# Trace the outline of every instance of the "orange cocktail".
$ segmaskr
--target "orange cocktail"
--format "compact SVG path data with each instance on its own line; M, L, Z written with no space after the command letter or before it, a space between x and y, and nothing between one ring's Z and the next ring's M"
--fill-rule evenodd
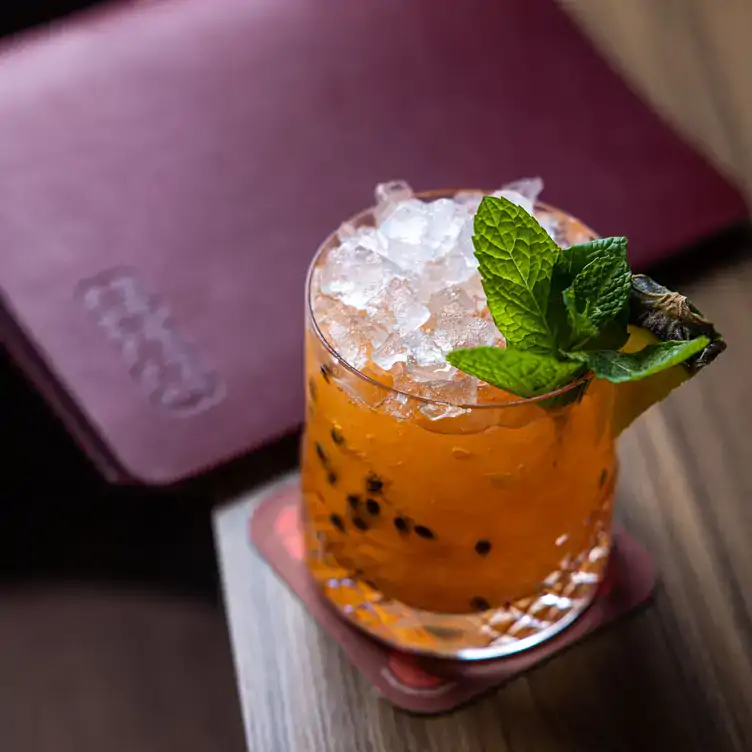
M585 377L554 394L526 401L448 368L436 353L471 334L489 342L500 335L483 324L489 319L473 275L462 270L454 245L463 226L463 211L442 203L435 209L446 235L432 238L433 255L408 247L397 251L415 256L394 267L382 264L383 247L374 258L371 236L362 236L367 253L358 251L358 227L380 222L377 209L354 219L343 234L332 236L319 251L309 275L306 347L307 422L303 448L303 485L308 563L326 598L351 622L400 648L466 658L496 657L534 645L570 623L592 601L608 560L616 463L611 426L613 387ZM593 234L572 217L539 205L535 212L557 230L560 244L588 239ZM393 233L419 242L408 214ZM442 264L454 270L448 294L439 276ZM378 289L380 273L390 275L387 292ZM333 253L349 240L353 254ZM433 194L422 199L431 203L453 194ZM364 263L365 277L347 265ZM418 289L425 279L434 280L432 289ZM421 231L430 238L433 218ZM403 287L414 290L414 298L405 297Z

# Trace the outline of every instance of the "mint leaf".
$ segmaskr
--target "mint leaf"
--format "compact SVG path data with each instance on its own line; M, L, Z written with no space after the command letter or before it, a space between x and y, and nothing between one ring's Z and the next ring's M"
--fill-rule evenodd
M577 305L582 302L576 298L574 290L571 286L561 294L567 314L569 329L569 337L563 349L568 350L575 350L580 349L580 345L596 337L599 333L599 329L590 316L588 306ZM585 309L580 312L580 307Z
M572 284L572 279L555 266L552 278L547 313L547 320L559 350L564 350L573 337L564 298L564 291Z
M631 288L631 274L626 260L613 257L604 257L593 260L576 276L570 289L578 311L585 312L597 329L616 316L628 302Z
M650 345L635 353L630 354L607 350L570 352L565 355L570 360L584 364L600 378L616 383L639 380L681 363L702 350L711 342L704 336L691 340L662 342Z
M549 393L567 384L587 369L580 363L561 361L552 355L538 354L527 351L489 347L475 347L477 348L455 350L447 355L447 362L463 371L499 388L523 398L529 398Z
M627 238L622 236L602 238L575 245L561 251L556 263L556 271L571 280L579 274L592 261L599 258L620 258L627 262Z
M572 337L566 349L571 350L582 349L588 341L596 338L605 325L612 321L628 306L631 288L631 273L625 255L616 253L593 259L577 274L572 284L563 294L572 333Z
M497 327L504 335L510 346L541 353L553 353L557 348L556 337L547 319L547 312L553 268L560 250L543 228L522 208L504 198L485 196L475 216L473 241L489 308Z
M621 327L611 323L605 326L609 333L594 336L587 316L580 317L575 315L575 311L580 312L572 299L567 306L564 297L565 291L571 287L576 277L594 260L613 259L615 264L621 259L626 265L627 253L627 240L623 236L595 240L562 249L557 257L552 277L551 288L547 316L549 324L554 332L559 349L566 350L571 348L573 342L583 343L587 340L589 349L617 349L627 340L626 317Z

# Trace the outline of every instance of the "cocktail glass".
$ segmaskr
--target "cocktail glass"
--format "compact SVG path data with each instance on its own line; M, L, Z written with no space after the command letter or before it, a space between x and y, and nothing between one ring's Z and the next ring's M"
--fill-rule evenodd
M370 363L355 368L327 338L317 320L319 271L326 265L328 254L339 242L336 232L319 248L308 275L306 339L307 418L302 450L302 481L307 564L324 597L350 623L401 650L467 660L501 657L538 645L572 623L591 603L604 576L610 550L612 505L617 466L611 423L613 392L611 384L585 377L551 395L525 400L491 387L481 387L477 404L459 405L406 393ZM596 236L572 216L546 205L536 205L536 214L555 222L559 244L583 242ZM351 229L375 223L373 208L349 220ZM455 196L455 191L437 191L418 196L424 202Z

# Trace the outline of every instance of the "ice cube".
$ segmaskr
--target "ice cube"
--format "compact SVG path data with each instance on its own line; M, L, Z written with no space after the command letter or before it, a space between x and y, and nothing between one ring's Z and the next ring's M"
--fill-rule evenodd
M437 365L446 362L441 349L437 346L432 337L423 331L419 330L411 333L402 339L407 349L408 361L421 366Z
M343 222L338 229L337 233L337 237L341 244L351 238L355 237L360 232L359 228L350 222Z
M486 346L497 346L504 343L503 338L493 322L485 319L476 317L470 320L465 331L464 335L460 337L455 346L462 348Z
M477 270L478 264L474 256L470 256L460 253L452 252L443 259L444 277L445 287L449 287L457 284L461 284L468 281L472 278L479 275Z
M434 255L433 249L425 243L416 244L395 240L391 240L384 251L384 256L400 268L406 274L417 276L423 274L426 264L430 262Z
M500 338L495 326L490 322L482 318L466 316L454 313L447 313L438 317L435 328L432 332L433 340L445 354L455 349L485 346L492 346L497 343Z
M442 259L426 263L420 273L411 275L411 284L421 302L429 301L431 296L456 285L472 284L474 277L480 282L480 277L474 260L470 260L454 249Z
M475 250L472 239L474 234L474 227L473 218L471 217L464 221L457 238L456 252L468 259L472 259L473 266L477 269L478 263L475 254Z
M379 225L379 229L389 242L394 241L415 245L421 244L428 230L429 222L429 210L427 204L417 199L411 199L398 204Z
M434 400L444 401L456 405L471 405L477 402L478 381L476 378L463 374L460 378L456 378L450 381L435 382L428 385L428 389L423 391L424 396Z
M474 310L474 301L461 286L451 286L440 291L431 296L428 303L428 307L430 311L434 316L438 316L449 313L468 314Z
M395 364L402 362L406 362L408 349L403 339L395 334L391 334L384 343L373 352L371 357L374 364L378 367L387 372L391 370Z
M377 206L375 212L376 220L380 221L383 217L392 212L396 205L413 197L413 191L409 184L403 180L395 180L378 184L375 190L375 197L377 202Z
M477 210L483 197L483 193L478 191L458 191L453 197L453 199L463 211L468 214L474 214Z
M527 213L532 215L534 210L534 203L514 190L497 190L492 195L496 197L502 197L524 209Z
M428 243L435 249L434 258L439 258L447 253L456 245L457 239L465 223L467 215L452 199L439 199L427 204L428 220L428 226L424 242Z
M355 369L362 369L368 361L368 343L360 336L360 332L356 328L349 326L346 323L334 320L324 325L323 330L328 341L340 356Z
M431 335L423 330L413 333L404 340L408 350L405 371L406 377L412 381L423 382L451 379L457 370L447 363L444 354Z
M368 322L366 325L361 327L364 336L369 342L372 350L379 348L385 343L389 336L389 331L381 327L374 323Z
M538 199L544 188L543 180L538 176L533 178L522 178L504 185L501 190L508 191L512 191L522 196L534 204Z
M410 199L399 204L387 215L382 219L378 227L379 234L384 239L385 247L379 252L403 270L414 275L420 275L426 263L437 256L439 252L435 244L430 243L431 215L429 205L416 199Z
M441 373L448 377L455 371L446 361L442 352L430 336L422 330L418 330L403 336L395 334L390 335L386 342L373 353L372 360L380 368L388 372L398 363L405 363L409 379L422 380L431 380L440 378Z
M355 368L360 370L366 365L371 349L383 345L389 333L356 309L326 297L318 297L314 303L314 312L316 320L326 339L336 352L347 362Z
M372 299L367 308L368 315L373 321L402 335L407 334L420 328L431 317L428 309L416 299L415 293L405 281L398 279L394 279L382 294Z
M435 344L445 353L457 348L495 345L501 337L491 321L477 315L485 306L479 309L479 301L473 293L479 292L465 286L454 286L435 294L429 299L428 306L432 314L429 324L429 331Z
M465 282L461 286L465 293L473 299L475 303L475 314L481 314L487 307L487 300L480 275L480 273L474 274Z
M455 418L470 412L468 409L449 404L437 403L424 403L418 410L430 420L434 421L449 418Z
M425 382L448 381L457 373L457 369L452 366L444 360L434 363L424 364L420 364L417 360L409 358L406 365L405 371L407 376L411 382Z
M534 212L534 205L539 195L543 188L543 181L539 178L524 178L505 185L491 195L498 197L503 197L515 204L523 208L527 213L532 215Z
M375 198L378 203L383 203L387 201L401 200L405 200L413 196L413 191L410 185L404 180L399 179L377 184L375 191Z
M331 250L321 273L320 286L321 292L359 310L364 310L371 299L383 293L393 279L403 277L403 272L387 258L359 244L347 243Z
M470 238L472 234L472 218L463 206L450 199L439 199L426 203L413 198L399 204L387 215L382 218L378 227L387 244L383 254L404 270L415 275L423 275L428 265L439 260L446 260L446 264L440 268L444 280L450 274L450 284L467 278L473 269L477 267ZM441 289L438 275L432 275L434 283L432 289ZM462 261L462 257L473 259L469 264ZM464 245L460 246L460 236L464 241ZM420 291L425 285L415 287Z
M420 395L433 401L422 405L419 408L422 414L433 421L448 418L458 417L470 411L465 406L477 403L477 379L467 376L462 377L451 381L437 381L420 385Z
M413 403L406 394L399 392L391 392L380 405L380 409L384 410L388 414L399 419L406 419L410 417L413 409Z
M545 218L541 219L537 217L541 226L554 241L558 244L560 248L565 248L569 246L566 240L561 237L558 222L548 220Z
M446 285L444 279L444 263L428 262L420 272L411 274L408 278L411 287L415 292L417 298L422 304L427 304L433 294L443 289Z
M354 228L352 225L346 224L340 227L340 233L345 233L340 239L342 248L350 249L363 248L372 251L381 255L386 255L386 251L388 243L387 239L381 234L377 228L369 227L364 227Z

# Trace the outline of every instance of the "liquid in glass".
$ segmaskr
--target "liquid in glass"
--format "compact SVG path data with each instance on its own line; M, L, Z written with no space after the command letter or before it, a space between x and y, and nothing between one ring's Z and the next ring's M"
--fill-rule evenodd
M335 234L324 243L312 264L307 287L306 360L307 420L301 456L307 564L324 597L349 622L399 649L462 659L482 659L503 656L534 646L567 626L589 606L605 573L611 542L611 511L617 469L611 423L613 393L610 383L584 378L553 395L526 401L481 382L470 405L450 400L453 381L432 392L430 382L422 382L413 394L406 363L396 362L389 372L373 363L374 343L354 355L350 343L340 348L322 322L330 302L321 291L321 274L341 237ZM535 211L556 223L560 245L594 238L590 230L567 214L539 204ZM372 209L349 221L350 229L379 221ZM421 197L427 203L453 195L439 193Z

